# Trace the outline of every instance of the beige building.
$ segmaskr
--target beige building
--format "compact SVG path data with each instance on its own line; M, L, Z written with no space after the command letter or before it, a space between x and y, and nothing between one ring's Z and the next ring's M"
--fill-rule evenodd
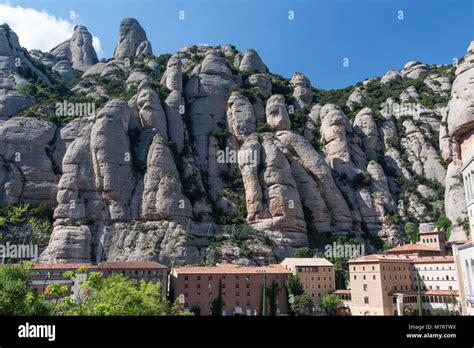
M423 230L425 229L420 229L420 239L418 243L418 244L428 246L441 251L440 255L444 255L445 253L445 232L443 231L439 231L436 229L432 229Z
M351 296L351 315L398 315L395 305L392 294L401 291L412 291L412 273L413 267L411 263L411 258L407 256L387 255L382 255L375 254L349 260L349 268Z
M275 299L275 315L287 314L288 310L287 301L287 295L285 287L285 279L290 272L278 264L266 266L245 266L230 264L221 264L217 266L186 266L173 268L170 275L170 290L186 312L193 311L203 316L212 315L212 303L221 293L223 302L222 315L227 316L251 316L262 315L262 307L263 289L274 285L279 289ZM269 298L267 296L267 311L271 310Z
M334 266L331 262L324 258L285 258L280 264L292 273L300 278L304 291L310 295L318 312L322 296L326 293L334 292L335 288L335 279Z
M413 254L406 255L380 254L374 254L353 259L349 261L350 283L350 295L346 292L336 292L343 300L346 307L349 307L352 315L409 315L409 308L416 311L418 300L418 284L420 285L422 309L425 315L430 315L434 308L448 308L455 311L460 311L455 302L459 299L456 271L453 256L428 256L420 257Z
M474 244L471 240L460 245L453 245L453 252L457 275L459 282L459 290L461 309L462 315L474 315Z

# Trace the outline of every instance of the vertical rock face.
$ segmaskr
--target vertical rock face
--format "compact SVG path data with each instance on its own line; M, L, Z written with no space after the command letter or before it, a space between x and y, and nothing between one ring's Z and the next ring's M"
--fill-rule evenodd
M173 91L175 90L182 93L182 66L180 58L178 55L173 55L169 60L167 64L167 68L162 78L161 83L165 85L169 89Z
M449 140L445 141L445 160L453 159L449 165L446 180L445 206L446 212L453 225L452 232L450 240L460 240L465 239L468 235L468 231L462 227L462 221L468 218L466 209L461 209L465 200L461 181L459 180L462 166L474 156L474 64L472 63L474 58L474 40L469 47L463 61L460 63L455 72L456 77L453 83L451 91L451 98L448 105L446 118L447 128L440 130L440 136L446 139L448 135L453 143L451 147Z
M253 107L247 98L237 92L233 92L230 97L228 103L228 112L227 112L229 128L239 142L243 142L247 136L255 132L256 128L256 122Z
M167 141L168 139L167 122L165 112L161 104L158 94L154 90L147 88L145 88L140 90L137 101L137 105L139 112L139 117L142 129L151 129L155 128L160 136Z
M239 70L243 73L255 71L262 73L266 73L267 69L265 65L256 51L252 49L248 49L241 60Z
M310 80L303 74L299 73L294 73L292 78L290 81L290 85L294 88L293 95L296 101L296 106L301 108L310 105L312 101L313 97Z
M62 60L55 64L52 68L52 70L58 73L61 77L63 79L67 81L70 81L75 79L75 74L72 67L70 62L67 60Z
M91 34L90 34L85 26L77 25L74 30L72 37L54 48L49 52L53 55L60 58L66 58L71 63L73 68L78 70L85 71L92 66L98 63L98 58L95 50L93 46L93 39Z
M274 131L289 130L291 126L289 115L286 107L285 98L281 95L274 95L267 101L266 110L266 118L267 122Z
M326 159L331 167L339 173L343 173L350 177L353 176L352 170L353 166L351 159L346 131L350 126L349 121L344 113L337 106L330 104L325 104L320 111L322 137L325 143L324 148L327 156Z
M127 57L131 57L138 56L148 53L152 54L151 43L147 39L146 33L137 20L132 18L127 18L121 21L119 32L119 37L118 44L114 52L114 59L122 59Z
M58 178L54 173L54 161L47 154L46 148L54 138L56 127L53 123L26 117L14 117L0 125L0 160L2 164L0 168L0 205L17 204L21 202L28 202L32 204L46 203L50 206L54 206L57 189Z
M215 262L215 257L243 264L258 264L260 259L276 260L303 246L318 248L343 236L349 236L375 250L384 242L403 243L402 227L408 220L419 224L436 222L444 212L453 224L452 238L466 238L460 220L465 219L463 190L459 178L462 159L472 155L472 78L472 48L457 70L449 106L433 109L426 102L446 100L450 68L410 62L400 72L391 71L382 78L369 79L351 90L327 91L315 89L303 74L295 73L291 80L271 74L254 49L241 54L233 46L211 47L188 46L171 56L153 57L144 31L135 19L126 19L122 23L114 59L91 66L84 53L90 35L80 27L75 30L76 37L56 47L54 53L60 60L39 52L31 52L35 63L49 66L66 80L73 79L74 60L90 66L69 92L75 97L86 95L104 106L91 117L80 117L55 124L39 119L53 116L51 108L42 105L28 110L28 117L12 117L22 108L38 101L18 90L29 83L15 65L15 57L37 71L11 31L0 28L0 205L23 203L56 205L54 228L49 245L41 258L49 261L152 260L183 263ZM252 235L233 246L227 226L250 228ZM394 105L397 99L412 106L409 110L397 109ZM234 249L247 255L234 257ZM126 57L134 57L132 66L127 63ZM393 98L381 100L388 91ZM288 109L298 109L290 117Z
M185 128L182 115L185 107L184 100L181 93L177 90L173 90L169 95L164 102L168 127L168 136L170 140L176 144L178 153L181 153L184 147L185 137Z
M160 136L155 135L148 154L147 164L147 171L144 178L144 185L142 201L143 202L142 211L142 218L146 220L172 220L178 218L192 218L192 212L191 205L187 197L182 194L182 188L179 177L179 174L175 166L171 152L167 146L163 144L163 140Z
M354 120L353 126L355 135L359 136L362 141L362 148L365 152L368 159L376 160L378 151L380 150L378 129L371 108L364 108L357 114Z
M36 78L49 86L50 81L40 70L33 65L27 52L20 45L17 35L10 29L8 25L0 25L0 119L6 119L19 113L22 108L29 107L35 104L35 99L27 94L21 91L21 88L27 86L29 78Z

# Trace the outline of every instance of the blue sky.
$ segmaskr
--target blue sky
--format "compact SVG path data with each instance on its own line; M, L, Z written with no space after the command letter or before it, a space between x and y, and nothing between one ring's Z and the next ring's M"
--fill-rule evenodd
M117 42L119 24L122 18L131 17L138 19L146 31L155 54L172 53L186 45L204 43L212 45L231 43L243 52L248 48L255 48L271 71L289 78L295 70L307 75L315 87L328 89L344 87L374 76L380 76L390 69L400 69L407 61L417 60L432 64L450 64L453 58L463 56L471 40L474 40L474 0L245 0L58 0L10 0L7 4L44 10L51 15L86 25L91 32L100 39L104 57L110 57ZM185 11L185 21L178 19L180 9ZM74 20L69 19L70 10L80 16ZM294 20L288 20L288 11L294 11ZM349 67L343 67L344 57L349 58ZM403 20L397 19L398 11L403 11Z

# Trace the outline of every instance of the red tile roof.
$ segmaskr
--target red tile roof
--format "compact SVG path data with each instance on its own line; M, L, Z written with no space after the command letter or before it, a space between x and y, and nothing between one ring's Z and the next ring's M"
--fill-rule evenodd
M349 260L349 263L354 263L375 262L411 262L412 260L415 256L401 255L396 255L374 254L369 254L371 255L367 255L355 258Z
M437 248L432 247L420 244L406 244L397 247L386 250L385 252L389 254L395 252L399 252L422 251L426 251L441 252L441 250Z
M84 267L88 269L95 269L98 267L96 266L91 264L81 263L34 263L32 267L33 270L42 270L55 269L59 269L76 270L81 267Z
M258 274L262 273L272 274L279 273L286 274L291 273L279 264L277 264L266 266L245 266L230 264L222 264L218 266L208 266L204 267L194 266L177 267L172 271L176 274Z
M415 263L452 263L455 261L454 260L453 256L425 256L421 257L414 258L412 262Z
M99 264L98 268L101 269L149 269L147 268L155 269L159 268L160 269L166 269L167 267L156 262L146 261L142 261L144 262L103 262Z
M346 295L351 295L351 290L349 289L341 289L337 290L334 292L335 294Z

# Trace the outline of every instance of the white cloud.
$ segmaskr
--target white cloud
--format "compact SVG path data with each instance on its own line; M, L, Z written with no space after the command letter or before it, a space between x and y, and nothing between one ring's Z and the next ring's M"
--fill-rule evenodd
M70 38L72 35L75 24L67 20L48 14L45 10L39 11L32 8L26 8L19 6L13 6L8 3L0 4L0 24L7 23L18 36L21 46L25 47L29 50L34 49L38 49L42 51L48 51L60 43ZM100 44L100 38L93 36L93 45L100 58L104 54Z
M93 46L99 58L102 58L104 56L104 52L101 46L101 42L99 38L95 36L93 36Z

